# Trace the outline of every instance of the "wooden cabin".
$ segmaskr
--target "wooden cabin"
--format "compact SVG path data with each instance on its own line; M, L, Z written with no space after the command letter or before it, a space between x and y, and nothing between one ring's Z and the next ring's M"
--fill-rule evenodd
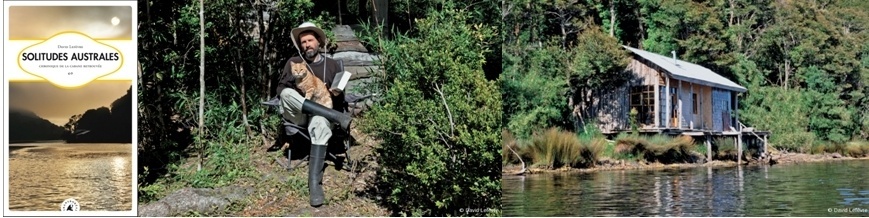
M631 60L626 69L634 76L626 85L596 98L591 110L597 117L597 125L603 133L610 135L631 131L629 116L631 108L637 109L637 124L641 133L657 133L674 135L705 136L708 145L711 137L735 137L740 145L744 142L756 143L766 152L768 132L758 131L739 122L738 111L738 94L745 92L746 88L718 74L703 66L677 59L675 52L670 57L626 46L622 46L631 53Z
M707 68L688 62L669 57L630 47L624 46L631 54L632 58L626 70L635 76L626 86L600 100L606 102L611 102L617 106L597 110L599 126L604 133L612 133L630 130L629 117L630 108L638 110L637 120L640 131L658 131L669 130L723 132L736 131L738 120L737 113L738 93L746 92L745 88L713 72Z

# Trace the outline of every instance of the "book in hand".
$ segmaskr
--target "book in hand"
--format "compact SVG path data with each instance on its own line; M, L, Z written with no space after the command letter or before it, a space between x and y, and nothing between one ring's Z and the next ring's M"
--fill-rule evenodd
M343 71L335 75L335 77L331 86L331 88L336 88L343 91L346 87L352 75L353 74L347 71Z

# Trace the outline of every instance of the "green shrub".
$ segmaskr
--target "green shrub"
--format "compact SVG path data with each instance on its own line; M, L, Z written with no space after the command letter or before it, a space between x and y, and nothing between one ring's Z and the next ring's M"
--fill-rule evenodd
M382 98L372 106L360 123L362 130L381 140L377 153L380 166L377 183L379 190L389 190L381 194L384 205L397 215L428 216L450 216L469 215L462 212L461 208L478 208L499 209L501 196L499 152L497 147L501 145L502 115L501 96L495 83L485 79L483 69L488 39L494 35L491 26L467 23L467 14L446 4L442 10L431 10L426 19L416 20L417 36L398 35L392 40L378 40L368 43L379 46L383 61L384 72L371 87L383 94Z
M808 152L817 138L815 133L808 131L810 122L809 115L810 110L804 100L801 91L796 89L786 90L776 87L749 87L750 92L745 98L739 99L742 106L739 117L746 125L753 126L761 130L767 130L772 132L768 142L777 149L791 151Z
M509 47L505 46L505 50L502 54L503 64L503 71L499 79L499 84L503 98L504 123L509 130L519 138L528 139L535 130L540 130L551 127L559 127L566 128L572 126L569 122L570 110L564 95L569 89L563 72L565 59L563 55L566 51L551 43L547 43L541 48L536 48L528 43L517 43ZM512 51L517 48L524 48L519 51Z
M699 143L694 145L695 149L694 151L700 154L704 157L706 157L707 153L708 153L706 144Z

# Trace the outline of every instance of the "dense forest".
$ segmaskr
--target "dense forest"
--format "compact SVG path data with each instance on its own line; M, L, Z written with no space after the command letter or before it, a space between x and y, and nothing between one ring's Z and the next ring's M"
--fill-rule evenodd
M772 132L771 143L782 150L803 151L819 144L840 144L848 141L869 139L869 22L869 2L856 0L829 1L825 0L800 1L704 0L588 0L574 1L556 0L552 1L504 1L502 6L503 70L501 85L504 102L505 122L508 129L519 137L527 137L534 131L545 127L582 128L580 121L591 118L570 106L582 102L586 90L608 90L625 80L620 73L627 63L627 54L619 45L626 45L668 56L673 50L684 60L702 65L746 87L748 91L739 96L739 120L747 125Z
M498 9L498 2L490 0L468 1L392 1L228 0L204 2L204 27L200 27L200 1L139 0L139 45L140 77L138 86L139 112L139 183L140 201L152 201L179 186L207 188L253 180L263 183L256 167L278 167L254 165L262 144L277 133L278 116L276 112L260 104L274 96L275 83L286 60L298 53L291 43L290 31L304 21L315 22L334 43L333 27L339 24L350 25L368 50L383 57L379 64L386 72L370 72L378 80L358 94L377 93L384 99L373 103L370 113L354 119L360 131L377 138L377 178L369 184L375 193L353 193L363 197L369 196L394 215L435 216L469 215L463 208L492 208L487 213L497 215L500 196L499 173L497 155L501 115L500 93L494 80L500 72L500 37L496 37L501 19L490 14ZM279 188L294 190L298 187L283 183ZM409 137L396 137L395 131L406 132ZM481 108L488 116L474 116ZM200 113L200 100L205 102ZM192 168L186 163L197 162ZM387 11L384 16L372 16ZM466 95L469 89L476 95ZM326 50L336 45L329 43Z
M45 140L59 140L64 131L62 127L56 125L30 111L24 110L22 109L10 108L8 119L9 119L9 139L11 143L36 141Z
M64 131L61 137L69 143L132 143L132 117L133 113L132 108L132 89L128 89L125 95L117 99L110 104L111 108L105 107L101 107L87 110L81 114L74 115L70 117L68 122L63 126Z
M592 118L572 106L585 103L587 96L621 85L627 78L623 73L630 56L620 45L628 45L661 54L678 53L680 59L705 66L749 89L739 97L740 122L773 132L771 143L779 148L798 151L822 143L837 143L869 139L869 15L865 1L640 0L466 1L389 1L385 18L373 16L384 1L234 0L204 2L204 27L200 27L199 1L139 0L139 139L139 193L150 201L178 186L215 187L263 178L253 168L258 147L277 133L275 112L259 104L275 95L273 87L283 62L297 52L290 42L290 30L305 21L314 21L332 38L331 27L350 23L368 50L380 56L381 72L371 72L374 82L363 91L381 94L366 113L354 119L359 131L376 139L377 178L372 185L376 201L395 215L435 216L484 215L461 213L459 208L499 208L501 195L497 154L504 128L521 139L550 127L579 131ZM496 209L486 215L500 215ZM190 168L191 159L199 162Z

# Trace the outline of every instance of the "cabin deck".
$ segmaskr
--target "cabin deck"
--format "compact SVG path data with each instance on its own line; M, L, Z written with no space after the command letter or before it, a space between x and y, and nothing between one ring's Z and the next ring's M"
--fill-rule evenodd
M741 163L743 147L754 148L758 150L760 158L768 156L768 139L771 134L769 131L760 131L750 127L743 127L741 131L736 131L731 128L731 131L718 131L699 129L667 128L652 128L638 129L638 133L642 135L652 135L663 134L671 136L679 136L681 135L690 136L696 140L701 139L707 147L707 151L712 151L712 143L713 138L733 138L738 151L738 162ZM632 130L616 130L603 133L611 139L623 132L630 133ZM712 160L711 156L712 152L707 152L707 160Z

